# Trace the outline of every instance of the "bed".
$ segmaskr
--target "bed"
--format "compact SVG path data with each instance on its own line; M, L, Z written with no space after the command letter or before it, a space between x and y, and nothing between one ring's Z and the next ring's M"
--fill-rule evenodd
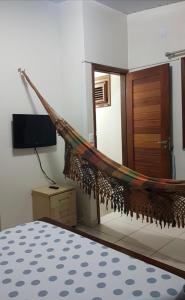
M73 300L134 300L138 299L147 300L185 300L185 272L153 260L133 252L114 245L91 236L78 230L43 217L41 220L20 225L0 232L0 300L10 299L27 300L45 299L50 300L64 299Z

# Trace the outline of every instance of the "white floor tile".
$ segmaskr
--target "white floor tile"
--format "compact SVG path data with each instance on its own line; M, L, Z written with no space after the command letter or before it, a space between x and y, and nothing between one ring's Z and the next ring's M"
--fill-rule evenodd
M154 253L157 249L158 250L165 245L171 241L172 239L171 237L164 234L157 233L151 232L153 231L148 231L144 229L142 229L138 231L134 233L133 233L128 237L124 239L124 244L129 246L129 250L131 246L132 248L133 246L133 251L137 251L140 253L142 253L146 251L150 254Z
M135 214L132 218L129 214L127 217L127 215L116 212L117 213L112 212L114 213L111 213L102 217L101 218L101 224L107 223L108 222L114 219L115 220L119 220L126 223L133 225L136 225L138 229L144 227L148 225L150 223L148 223L144 220L141 219L143 218L136 219Z
M150 256L154 251L154 250L149 248L149 247L147 248L139 243L138 243L134 240L128 237L128 238L117 241L116 244L122 247L133 251L137 253L142 254L146 256Z
M154 224L150 224L140 220L133 219L129 216L123 215L114 212L101 217L101 224L93 228L85 226L78 226L79 229L97 237L104 240L108 241L146 256L150 256L155 259L180 269L185 270L185 229L173 228L162 228L158 227Z
M183 239L185 240L185 232L183 233L179 236L178 237L178 238Z
M78 229L87 233L91 235L101 239L104 240L108 241L109 242L114 243L119 240L119 238L115 236L112 236L112 235L101 232L89 227L85 226L77 226L77 230Z
M177 238L173 240L168 244L164 247L159 250L159 253L166 256L179 262L183 262L185 265L185 240L180 238Z
M113 212L108 214L107 214L101 217L101 224L103 224L109 221L114 219L119 218L121 217L121 213L117 212Z
M166 226L161 228L158 224L158 226L155 224L150 224L145 227L146 230L149 230L157 233L158 232L168 235L168 236L177 237L183 234L184 232L185 234L185 228L169 227ZM185 235L184 236L185 238Z
M100 224L95 227L96 230L112 235L120 239L123 238L136 231L137 229L135 226L127 223L124 223L117 219L114 219L110 221L103 224Z
M142 220L142 217L141 217L138 219L136 219L135 213L133 217L129 216L131 215L126 215L124 214L120 216L122 217L118 219L120 220L118 221L130 224L136 226L138 230L139 229L142 228L148 225L149 223L146 222L146 220Z
M140 230L140 229L145 227L146 225L147 227L147 223L141 221L143 220L139 219L138 220L135 218L134 217L132 218L129 216L121 216L121 218L114 219L114 221L116 221L120 223L121 224L128 224L136 228L136 230Z
M113 228L115 227L109 226L109 223L105 223L107 224L100 224L95 226L94 229L100 232L114 236L118 239L120 239L126 237L126 235L125 235L121 232L120 232L116 229Z

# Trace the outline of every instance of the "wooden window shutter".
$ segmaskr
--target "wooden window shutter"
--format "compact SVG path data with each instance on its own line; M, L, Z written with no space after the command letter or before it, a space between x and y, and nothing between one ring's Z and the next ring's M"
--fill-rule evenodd
M109 106L111 105L110 86L110 75L104 75L106 76L102 76L95 78L95 88L94 93L95 93L94 97L96 105L96 107L100 107Z

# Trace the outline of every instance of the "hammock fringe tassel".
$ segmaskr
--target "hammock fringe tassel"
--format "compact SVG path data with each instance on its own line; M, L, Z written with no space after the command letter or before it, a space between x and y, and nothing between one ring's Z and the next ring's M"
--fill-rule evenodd
M64 172L65 176L80 184L80 187L89 195L93 194L95 199L103 203L107 206L110 202L114 211L118 211L127 215L130 214L132 218L135 214L137 220L140 216L148 222L159 224L161 227L166 225L170 226L185 227L185 181L156 178L146 176L119 164L113 161L95 148L81 136L60 116L59 116L43 97L27 75L25 71L19 70L22 79L30 85L37 95L47 112L56 128L57 132L65 140L65 163Z
M148 222L158 224L162 227L168 225L174 227L176 226L181 227L185 227L185 219L181 209L183 205L185 210L184 195L172 194L176 199L175 203L169 194L163 192L157 194L140 190L139 189L134 191L125 183L114 178L109 177L104 173L93 166L91 166L89 162L76 154L73 153L71 146L66 144L65 153L66 158L65 161L64 175L70 179L78 183L85 193L89 195L93 194L94 198L100 202L105 203L107 207L109 202L111 203L111 208L117 211L133 217L135 212L137 220L141 217ZM137 197L134 202L134 197ZM175 205L172 205L173 201Z

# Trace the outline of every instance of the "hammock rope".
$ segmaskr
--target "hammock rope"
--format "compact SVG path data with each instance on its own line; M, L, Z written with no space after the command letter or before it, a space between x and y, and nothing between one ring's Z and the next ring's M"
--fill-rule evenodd
M65 158L64 175L69 178L80 184L81 188L88 194L94 193L94 198L99 201L108 205L109 201L113 209L132 216L136 213L136 218L142 217L144 219L146 216L146 221L151 223L154 221L161 226L166 224L181 227L185 227L185 181L181 180L161 179L147 176L130 169L115 162L96 149L78 133L59 115L55 111L47 102L29 78L25 71L19 70L21 76L33 89L43 105L55 126L58 133L65 141Z

